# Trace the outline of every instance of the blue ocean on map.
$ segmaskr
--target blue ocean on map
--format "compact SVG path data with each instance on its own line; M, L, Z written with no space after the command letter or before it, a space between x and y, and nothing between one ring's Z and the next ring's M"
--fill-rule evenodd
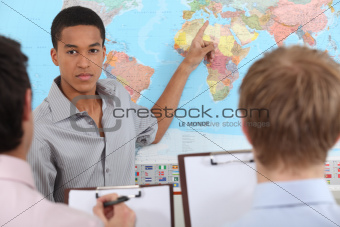
M106 26L106 42L107 52L112 51L124 52L131 58L135 58L139 64L155 69L149 87L142 91L137 103L150 109L160 96L177 68L184 58L174 48L176 34L185 22L200 19L209 20L211 26L217 23L222 25L231 24L231 19L224 19L220 15L214 16L213 12L201 9L194 13L190 19L183 19L183 11L190 10L187 0L160 0L156 1L142 0L139 7L124 11L113 17L111 22ZM236 138L244 139L240 126L230 127L222 127L226 123L238 123L242 120L234 114L237 109L239 96L238 89L249 67L265 53L278 47L272 34L265 30L256 30L258 37L253 41L242 46L242 48L250 47L249 53L238 65L239 78L233 83L233 87L227 97L220 101L214 101L207 82L208 70L202 62L190 76L188 80L178 107L187 111L191 108L196 108L200 110L209 110L207 115L198 118L182 117L183 111L179 111L181 116L173 120L162 148L157 151L165 153L172 151L184 150L185 146L192 146L190 151L195 151L201 147L207 148L202 144L191 145L187 143L174 147L171 141L175 141L177 136L198 134L192 141L200 141L198 133L218 136L222 142L228 137L232 141ZM64 1L53 1L33 0L28 4L18 0L4 0L0 7L1 11L0 16L0 34L5 35L18 41L22 44L23 51L29 57L28 70L33 90L33 108L37 107L47 96L54 78L59 75L59 69L51 62L50 53L52 46L50 34L50 29L53 19L62 8ZM317 34L312 34L316 41L316 48L326 51L339 62L339 54L338 50L340 39L339 14L340 4L336 4L332 13L330 9L324 12L328 19L327 28ZM303 44L303 41L295 33L285 38L284 45ZM210 127L182 127L185 123L209 122ZM236 8L223 6L222 12L235 12ZM224 109L231 109L235 112L227 112L227 118L222 115ZM250 11L244 7L247 17ZM101 78L106 78L106 74L102 73ZM236 42L240 42L234 33ZM247 27L250 32L255 30ZM221 124L216 128L216 123Z

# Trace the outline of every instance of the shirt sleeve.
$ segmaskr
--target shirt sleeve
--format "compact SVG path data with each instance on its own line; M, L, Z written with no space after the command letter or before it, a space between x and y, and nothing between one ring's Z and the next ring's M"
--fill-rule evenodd
M136 146L138 147L145 146L151 144L154 140L158 129L157 118L152 114L150 110L142 106L138 105L132 101L129 102L131 102L130 106L136 110L136 114L134 116L135 128L137 136L136 141Z
M155 139L158 128L157 119L151 112L151 110L137 104L131 100L131 96L121 83L116 80L112 79L108 79L107 81L108 85L110 82L114 83L115 91L115 95L121 100L121 104L124 110L124 111L128 111L128 108L132 110L125 116L128 117L133 116L133 122L135 127L136 143L136 147L146 146L152 143Z
M56 167L55 167L52 155L51 148L45 143L43 143L39 140L35 138L32 143L31 148L27 156L27 159L32 168L36 186L38 191L51 201L55 201L53 196L55 181L57 173Z

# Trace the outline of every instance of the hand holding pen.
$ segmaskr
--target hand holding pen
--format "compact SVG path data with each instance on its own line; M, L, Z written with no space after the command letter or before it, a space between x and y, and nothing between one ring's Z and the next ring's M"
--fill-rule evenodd
M119 197L114 192L113 194L109 194L98 198L96 206L93 208L93 212L104 222L105 226L114 226L131 227L135 226L135 213L123 202L128 200L128 197L124 196ZM103 207L105 203L106 207Z

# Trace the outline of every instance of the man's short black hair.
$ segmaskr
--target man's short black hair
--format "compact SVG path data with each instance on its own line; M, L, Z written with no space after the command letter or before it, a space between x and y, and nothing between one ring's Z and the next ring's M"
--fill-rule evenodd
M19 43L13 40L0 36L0 153L15 149L20 144L23 135L22 122L25 100L26 90L31 88L29 79L26 68L28 58L21 52Z
M74 6L65 9L59 12L57 16L53 20L51 28L51 35L53 46L57 50L57 43L61 38L61 33L64 28L80 25L91 25L96 27L99 29L101 37L103 40L102 46L104 46L105 36L105 28L103 23L100 17L91 9L79 6Z

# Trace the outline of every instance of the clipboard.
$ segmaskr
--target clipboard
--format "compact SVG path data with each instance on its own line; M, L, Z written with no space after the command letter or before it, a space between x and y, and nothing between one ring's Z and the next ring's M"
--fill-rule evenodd
M121 196L137 195L126 202L125 202L136 214L136 227L148 226L152 227L165 226L174 227L174 213L173 190L173 184L163 184L161 185L139 185L123 186L83 188L73 188L65 189L64 203L68 204L70 207L87 212L87 213L92 214L92 209L96 202L96 195L101 196L112 193L116 193ZM81 204L77 202L77 198L82 198Z
M239 151L203 153L179 155L178 160L180 172L180 177L185 225L187 227L196 226L194 227L207 226L222 226L227 223L235 221L248 211L251 207L255 187L257 182L256 177L255 164L251 150L237 150Z

